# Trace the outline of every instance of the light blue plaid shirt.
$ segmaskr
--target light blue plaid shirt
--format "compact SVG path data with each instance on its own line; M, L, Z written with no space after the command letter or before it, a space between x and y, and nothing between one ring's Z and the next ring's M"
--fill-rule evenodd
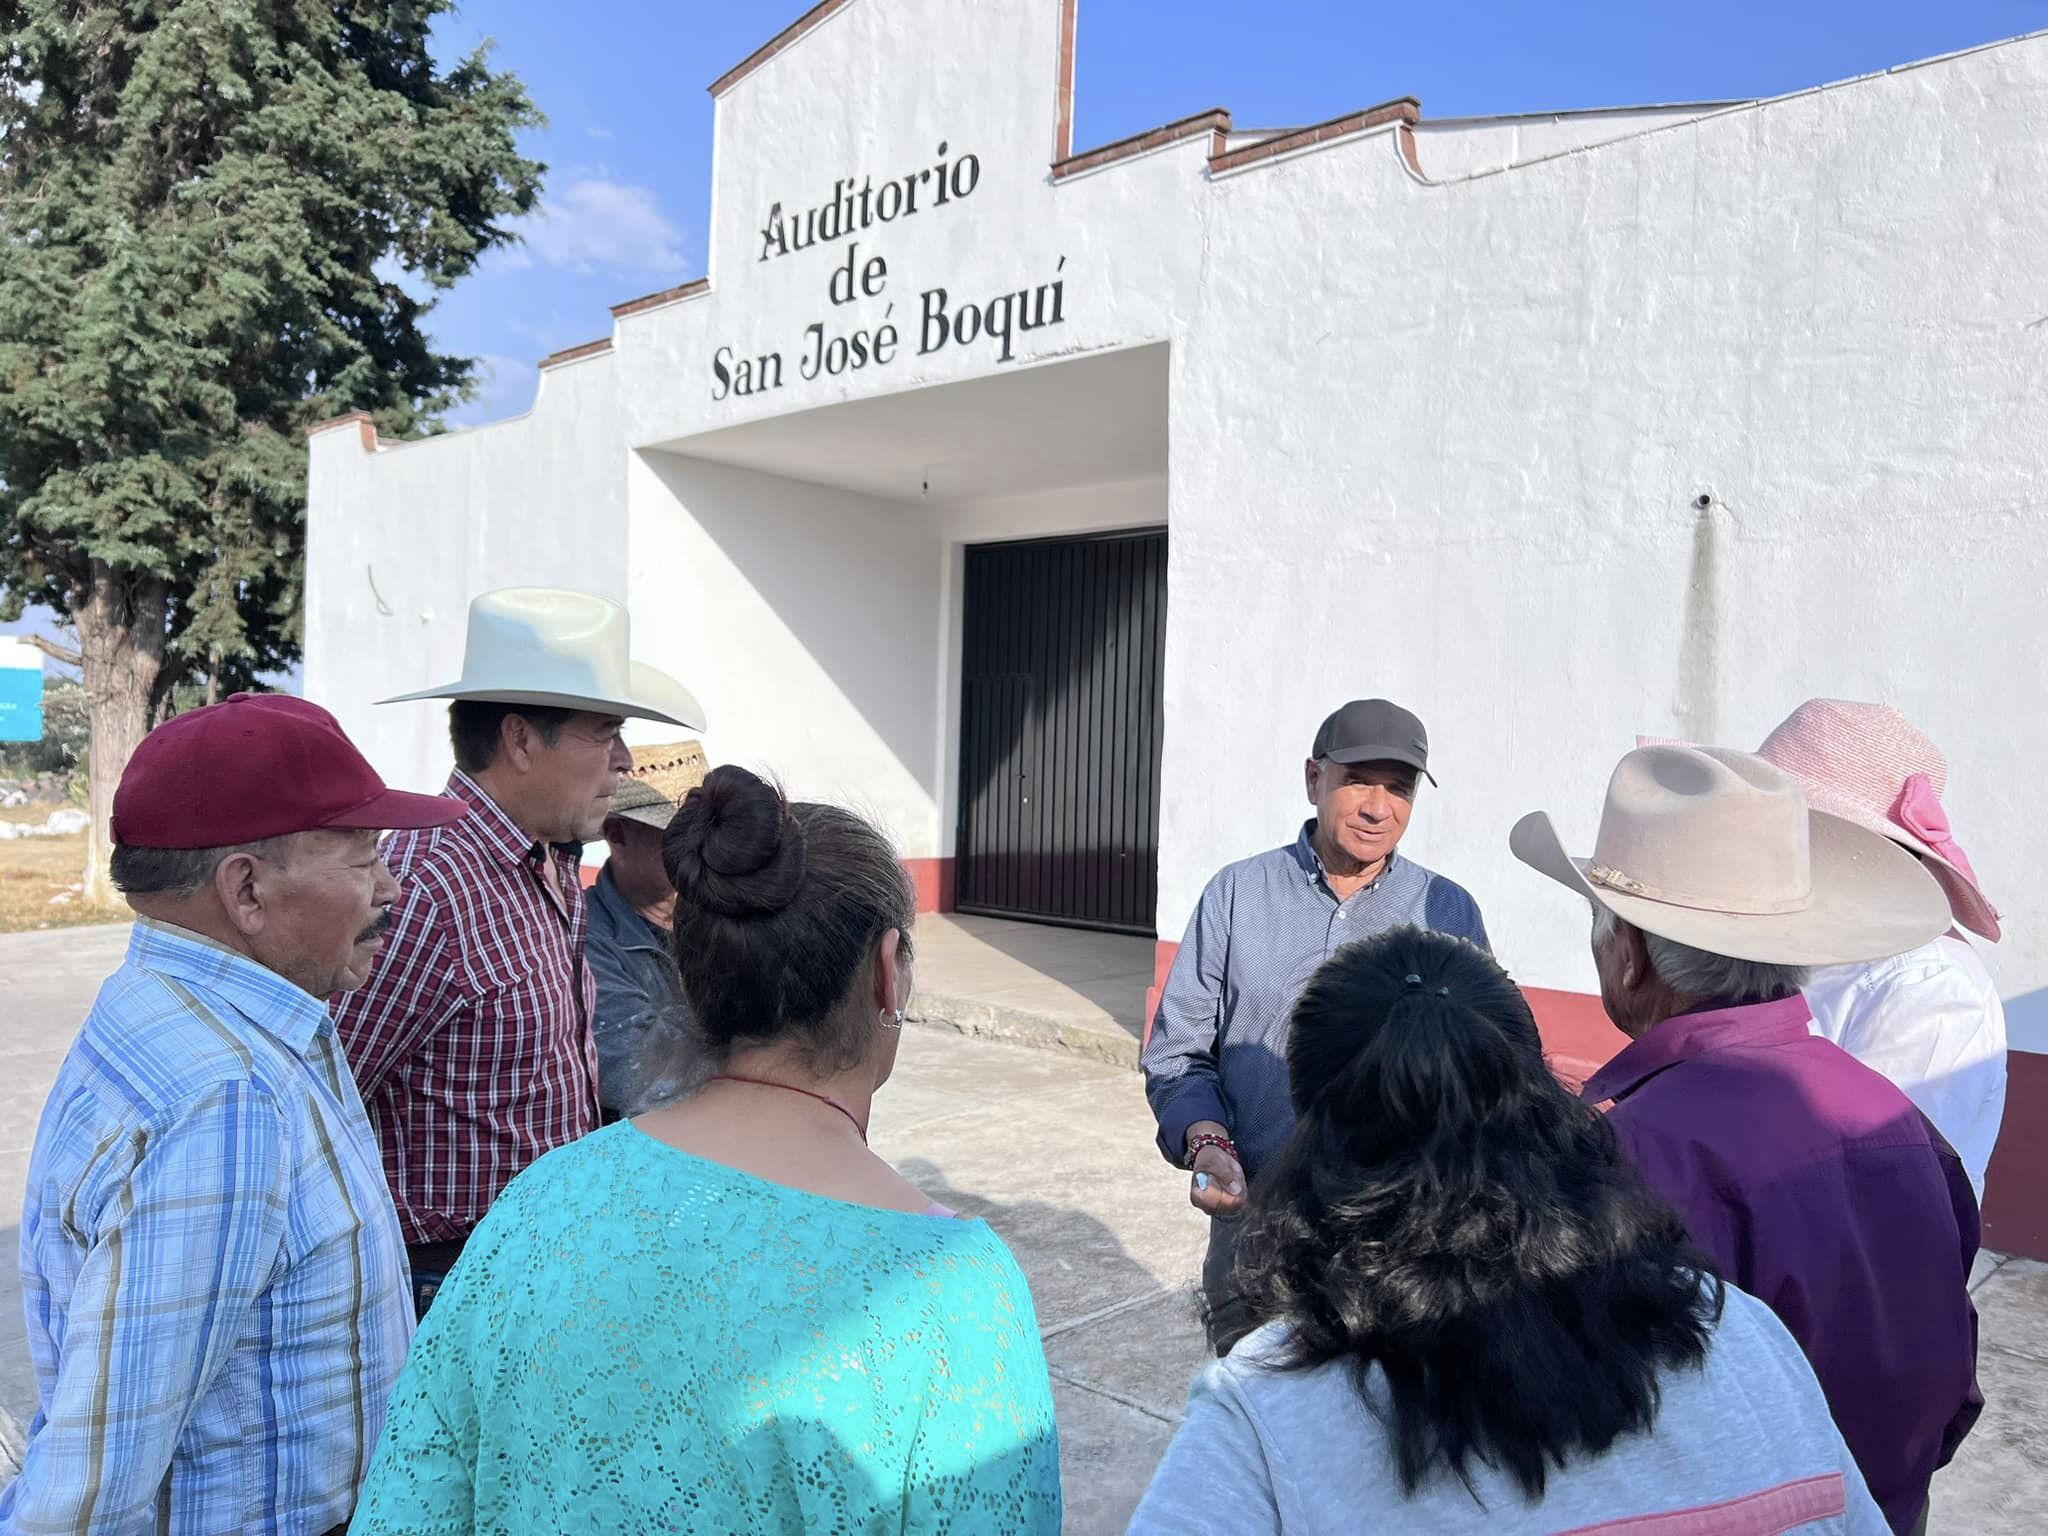
M63 1065L39 1123L20 1232L24 1306L40 1396L20 1477L0 1495L0 1532L323 1533L348 1518L413 1329L402 1248L374 1137L324 1004L270 970L184 930L145 920L136 924L124 964L106 981Z

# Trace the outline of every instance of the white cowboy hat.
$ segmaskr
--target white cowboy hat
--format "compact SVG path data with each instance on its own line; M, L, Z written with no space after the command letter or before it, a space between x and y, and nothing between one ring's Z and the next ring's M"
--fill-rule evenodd
M386 699L380 703L469 699L554 707L662 721L698 731L705 728L704 711L688 690L667 674L629 656L630 618L625 608L605 598L569 589L511 588L480 595L470 605L462 678L455 682Z
M1810 810L1798 780L1758 756L1720 749L1652 745L1624 756L1610 781L1593 857L1579 860L1567 855L1547 815L1532 812L1512 829L1510 848L1520 860L1642 930L1715 955L1770 964L1813 966L1864 962L1903 953L1933 940L1948 927L1951 915L1942 889L1918 861L1890 840L1841 818Z

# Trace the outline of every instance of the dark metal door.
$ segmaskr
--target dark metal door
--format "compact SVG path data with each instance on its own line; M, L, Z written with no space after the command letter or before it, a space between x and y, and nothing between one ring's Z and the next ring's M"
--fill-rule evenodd
M1149 934L1155 923L1167 536L1163 530L1101 537L968 547L964 589L961 778L955 904L965 912Z

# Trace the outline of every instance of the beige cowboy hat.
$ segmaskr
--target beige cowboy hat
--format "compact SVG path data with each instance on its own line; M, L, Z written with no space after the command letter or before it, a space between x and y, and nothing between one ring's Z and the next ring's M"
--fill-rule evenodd
M378 702L469 699L553 707L656 720L695 730L705 729L704 711L690 692L667 673L630 658L630 618L625 608L607 599L579 591L545 588L512 588L482 594L470 604L462 678L454 682Z
M1510 848L1523 862L1644 931L1709 953L1761 963L1810 966L1864 962L1900 954L1933 940L1950 924L1948 902L1936 881L1910 854L1884 837L1842 818L1811 810L1798 780L1760 757L1730 750L1651 745L1624 756L1611 779L1592 858L1568 856L1547 814L1530 813L1511 832Z
M1886 705L1814 698L1800 705L1760 746L1756 754L1799 779L1811 807L1867 828L1921 856L1946 895L1957 923L1996 943L2001 937L2001 916L1979 885L1975 869L1954 838L1942 800L1947 781L1947 764L1936 745L1896 709ZM1659 738L1637 737L1637 746L1682 744Z
M684 741L633 749L634 767L621 777L608 813L664 831L689 791L703 782L709 769L703 749L697 741Z

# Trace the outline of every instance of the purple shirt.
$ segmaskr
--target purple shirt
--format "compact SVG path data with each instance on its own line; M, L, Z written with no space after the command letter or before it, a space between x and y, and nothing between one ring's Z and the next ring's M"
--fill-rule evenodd
M1614 1100L1609 1123L1651 1187L1675 1208L1726 1279L1770 1305L1806 1352L1846 1441L1894 1532L1910 1532L1924 1508L1932 1472L1948 1461L1983 1405L1975 1385L1977 1317L1966 1286L1980 1237L1976 1201L1957 1156L1894 1085L1809 1029L1806 1003L1796 996L1776 1003L1712 1009L1669 1019L1623 1049L1583 1090L1587 1101Z

